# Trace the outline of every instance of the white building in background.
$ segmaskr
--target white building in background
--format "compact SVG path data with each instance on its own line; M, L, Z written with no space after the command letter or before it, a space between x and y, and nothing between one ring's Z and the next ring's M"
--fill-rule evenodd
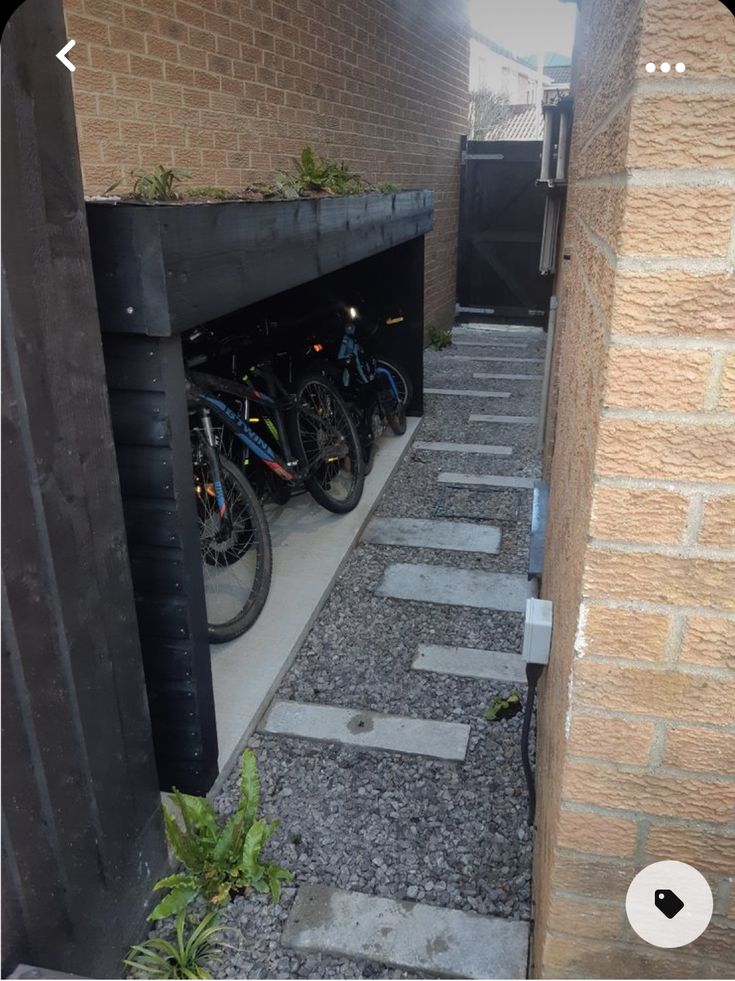
M569 59L554 53L525 58L517 56L476 30L470 40L470 71L469 84L470 92L492 92L502 97L506 107L502 114L504 118L486 131L474 134L477 139L540 140L543 134L542 103L568 93L570 77ZM537 67L539 63L543 65L541 72Z

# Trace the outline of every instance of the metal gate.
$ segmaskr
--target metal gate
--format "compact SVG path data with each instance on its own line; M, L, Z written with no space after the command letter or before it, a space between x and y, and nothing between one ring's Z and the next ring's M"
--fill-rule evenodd
M542 277L539 271L539 256L544 216L545 193L536 183L539 173L542 143L538 141L470 141L462 138L460 218L457 277L459 313L464 316L481 315L502 321L545 326L551 287L551 277Z

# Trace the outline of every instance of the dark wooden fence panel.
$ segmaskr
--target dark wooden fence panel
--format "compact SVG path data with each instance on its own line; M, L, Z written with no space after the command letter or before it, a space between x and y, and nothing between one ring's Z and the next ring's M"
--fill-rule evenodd
M120 955L141 926L150 885L165 864L158 789L107 396L79 166L69 74L53 55L66 42L63 15L59 0L27 0L13 16L3 35L3 479L2 483L3 649L3 969L8 972L20 960L95 977L116 976Z
M545 325L551 288L551 277L542 277L538 269L544 217L545 193L536 183L540 170L541 141L463 141L462 149L460 223L458 257L458 301L461 313L486 315L496 320L539 325Z

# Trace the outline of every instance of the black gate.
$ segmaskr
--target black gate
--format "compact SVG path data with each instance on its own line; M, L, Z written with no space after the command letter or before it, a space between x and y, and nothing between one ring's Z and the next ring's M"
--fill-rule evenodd
M540 171L541 141L470 141L462 138L460 222L457 277L459 313L463 319L481 316L495 320L540 326L545 325L552 280L539 274L539 256L544 216L545 194L535 183Z

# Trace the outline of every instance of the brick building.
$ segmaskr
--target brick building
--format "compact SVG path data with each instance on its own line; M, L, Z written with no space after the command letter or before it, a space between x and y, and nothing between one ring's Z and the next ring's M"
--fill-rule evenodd
M575 107L567 208L558 291L560 305L546 452L552 487L543 594L554 601L554 647L540 699L539 820L535 861L535 972L546 977L731 977L735 935L735 617L735 308L733 203L735 199L735 18L719 0L582 0L573 62ZM715 897L714 917L705 935L679 951L657 950L637 938L625 919L624 900L630 879L645 864L668 858L689 862L706 874ZM672 64L669 74L646 72L646 62Z
M270 0L210 0L188 3L181 0L63 0L69 38L75 38L74 62L85 70L74 73L74 93L85 193L100 193L119 177L160 164L188 169L194 183L236 190L288 168L305 145L345 163L371 181L390 181L403 188L424 187L434 191L434 229L426 243L426 323L449 324L454 314L460 136L466 133L469 59L469 30L464 0L384 0L331 4L321 0L277 3Z

